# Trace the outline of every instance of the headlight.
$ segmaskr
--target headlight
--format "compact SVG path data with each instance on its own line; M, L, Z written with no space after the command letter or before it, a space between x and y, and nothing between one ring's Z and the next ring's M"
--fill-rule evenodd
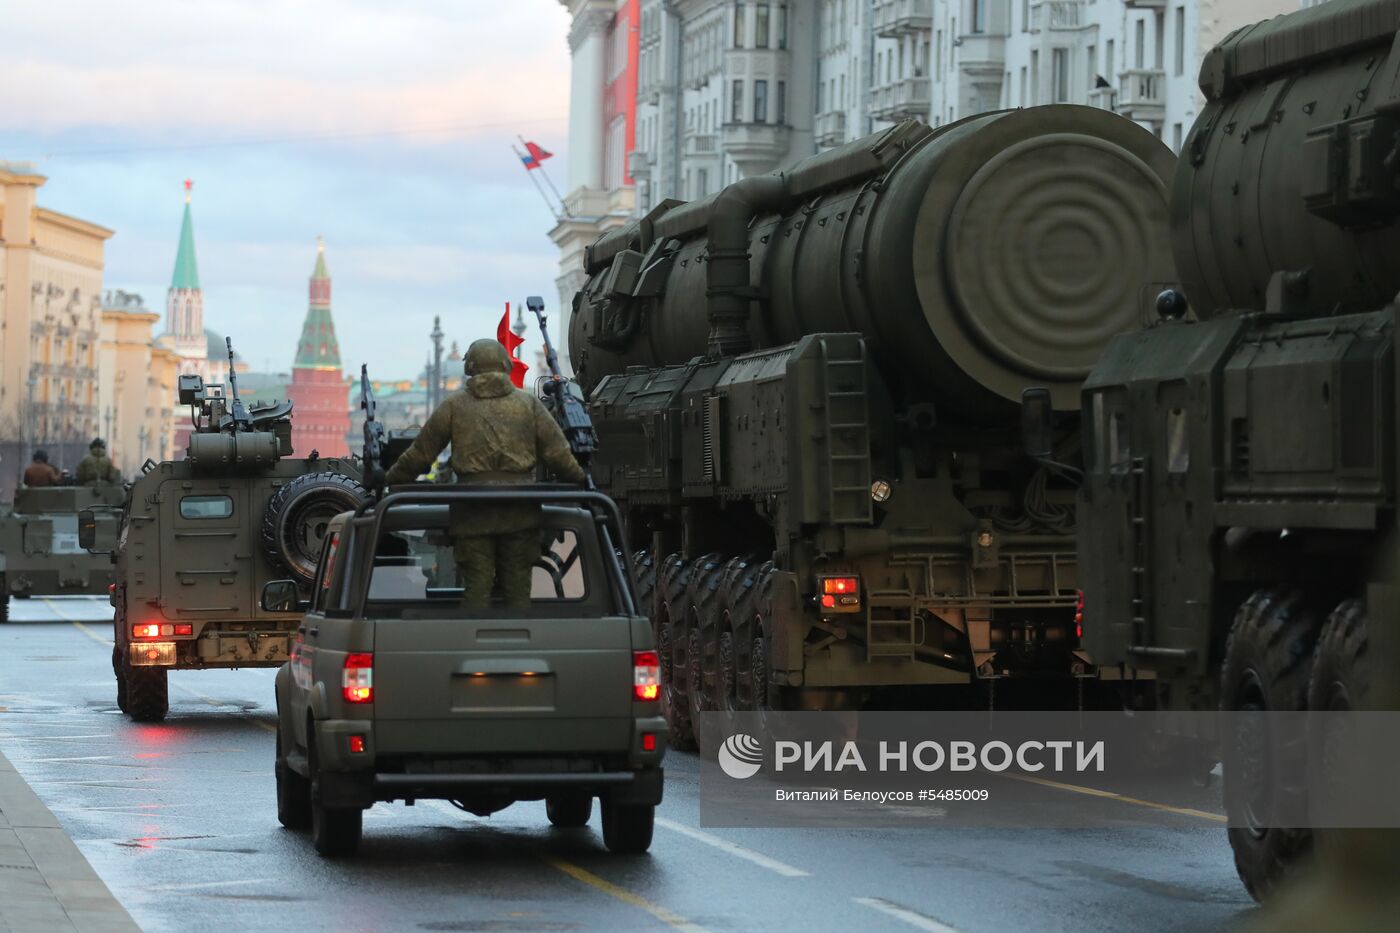
M889 500L892 495L892 487L890 483L884 480L875 480L871 485L870 490L871 496L874 501L878 503L883 503Z

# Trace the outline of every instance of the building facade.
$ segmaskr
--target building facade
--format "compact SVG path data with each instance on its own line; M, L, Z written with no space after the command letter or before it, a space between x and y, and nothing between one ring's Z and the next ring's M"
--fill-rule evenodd
M3 313L3 328L0 332L0 496L9 498L33 448L44 445L56 466L73 469L102 427L98 367L105 242L113 231L92 223L40 207L36 202L37 192L47 179L27 163L0 163L0 309Z
M98 363L102 429L115 464L127 477L136 473L148 458L157 462L173 458L172 446L177 409L176 384L180 360L173 350L155 342L154 332L161 315L147 309L141 296L120 290L108 290L103 298L100 347Z
M314 450L324 457L344 457L349 451L346 441L349 426L349 414L345 406L344 378L331 310L331 282L325 259L323 243L318 242L316 262L309 283L309 304L287 394L294 405L292 421L292 444L295 456L306 457Z

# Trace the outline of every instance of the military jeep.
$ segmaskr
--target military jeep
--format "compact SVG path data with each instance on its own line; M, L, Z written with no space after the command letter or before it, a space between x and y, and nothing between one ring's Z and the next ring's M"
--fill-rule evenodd
M393 486L382 499L334 517L327 530L309 603L299 604L296 581L273 581L262 589L265 613L305 608L288 663L276 675L278 718L276 766L278 819L289 829L310 829L316 850L326 856L351 856L360 844L363 811L378 801L442 799L483 817L519 801L544 800L549 821L559 827L583 827L600 799L604 844L613 852L638 853L650 847L655 806L662 799L662 760L669 733L659 707L659 664L648 620L636 607L631 581L612 542L622 540L621 518L610 498L574 486ZM506 609L498 593L486 609L466 609L447 542L452 511L500 502L536 503L540 510L540 543L528 609Z

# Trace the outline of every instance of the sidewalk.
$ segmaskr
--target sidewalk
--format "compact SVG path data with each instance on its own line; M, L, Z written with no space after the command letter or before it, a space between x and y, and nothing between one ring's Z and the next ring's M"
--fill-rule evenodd
M0 930L27 933L34 931L82 931L86 933L139 933L139 928L110 892L52 814L0 752Z

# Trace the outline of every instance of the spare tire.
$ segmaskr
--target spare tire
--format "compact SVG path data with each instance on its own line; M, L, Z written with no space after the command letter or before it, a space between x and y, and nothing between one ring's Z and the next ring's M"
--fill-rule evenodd
M270 499L264 512L261 535L264 554L271 565L284 571L299 582L309 585L313 580L327 525L335 515L358 508L368 497L368 491L352 477L340 473L318 472L298 476L279 489Z

